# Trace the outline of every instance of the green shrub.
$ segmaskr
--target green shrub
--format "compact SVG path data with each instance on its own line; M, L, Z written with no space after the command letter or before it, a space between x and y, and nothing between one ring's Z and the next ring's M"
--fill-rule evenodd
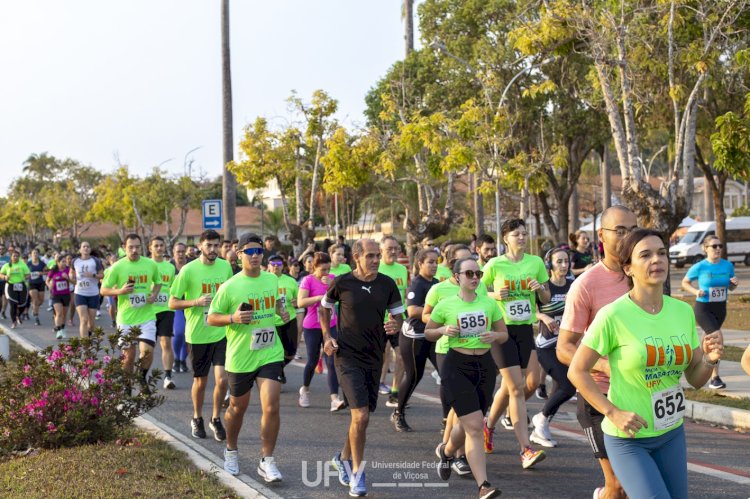
M73 338L54 347L49 347L39 352L23 352L12 362L0 363L0 455L28 448L50 448L67 447L108 440L116 436L118 430L139 415L162 403L164 398L153 394L161 373L156 370L148 382L143 382L138 364L135 371L125 371L116 349L118 334L105 339L101 327L89 339ZM141 332L134 328L124 340L133 342ZM140 383L140 388L135 394L132 388Z

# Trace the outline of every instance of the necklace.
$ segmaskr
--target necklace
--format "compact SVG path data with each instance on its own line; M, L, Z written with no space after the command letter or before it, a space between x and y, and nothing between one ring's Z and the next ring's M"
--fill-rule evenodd
M639 302L634 299L633 300L632 294L629 293L628 295L632 302L647 311L649 311L645 309L650 308L650 313L655 314L657 313L657 308L661 307L662 303L656 304L652 304L648 305L639 303Z

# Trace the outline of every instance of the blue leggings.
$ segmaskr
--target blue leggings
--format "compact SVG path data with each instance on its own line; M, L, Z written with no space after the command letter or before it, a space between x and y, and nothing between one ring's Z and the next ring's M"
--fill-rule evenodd
M313 377L320 355L322 344L322 329L311 329L303 328L303 332L307 353L307 361L304 368L303 379L303 385L308 388ZM330 394L338 394L339 384L334 364L334 358L323 353L324 359L327 369L327 378ZM337 338L336 327L330 327L330 336L335 339Z
M184 310L176 310L175 313L173 325L173 331L174 335L172 339L172 345L175 357L176 360L183 361L187 360L187 344L185 340L185 332L186 324Z
M604 434L604 440L609 460L616 475L629 498L636 499L644 498L663 499L684 499L688 497L687 454L684 424L658 437L640 438L620 438Z

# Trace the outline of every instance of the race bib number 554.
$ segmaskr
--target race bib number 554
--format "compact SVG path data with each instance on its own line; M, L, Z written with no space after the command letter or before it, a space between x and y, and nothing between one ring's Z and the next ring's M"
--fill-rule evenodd
M516 300L505 303L505 310L507 318L513 321L525 321L531 319L531 306L529 300Z

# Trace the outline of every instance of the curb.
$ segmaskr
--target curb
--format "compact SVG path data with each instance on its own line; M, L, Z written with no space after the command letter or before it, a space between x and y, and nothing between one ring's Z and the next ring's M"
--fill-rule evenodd
M725 426L736 429L750 430L750 411L717 405L686 400L686 408L685 417L701 421Z
M246 475L240 475L244 480L233 476L223 470L223 464L217 460L212 460L210 456L203 455L188 442L184 443L179 440L180 436L176 436L169 432L157 421L149 415L145 414L134 419L134 424L140 428L151 433L158 438L165 441L174 448L186 454L189 460L199 469L214 476L223 485L235 491L238 496L251 499L262 498L276 499L282 497ZM0 325L0 334L4 334L27 351L35 352L41 349L27 340L22 336ZM262 489L263 493L244 482L250 482L258 489Z

